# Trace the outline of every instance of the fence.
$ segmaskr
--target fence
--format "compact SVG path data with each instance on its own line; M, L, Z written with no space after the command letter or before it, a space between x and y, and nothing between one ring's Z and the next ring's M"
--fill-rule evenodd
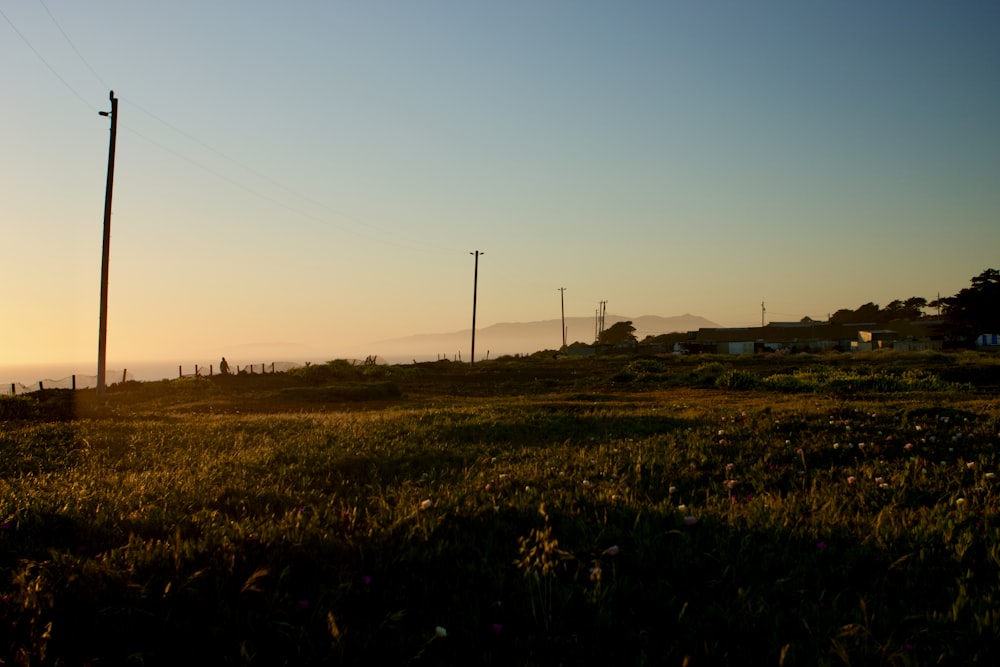
M93 388L97 388L97 375L88 375L75 374L59 379L53 379L49 378L40 380L33 384L26 384L15 382L0 387L0 396L7 396L20 395L46 389L66 389L77 390ZM111 384L117 381L123 382L136 379L127 369L122 371L110 370L106 371L106 381Z
M271 363L251 364L245 365L231 364L229 368L229 374L266 374L281 373L306 365L301 363L291 362L269 362ZM214 364L203 365L195 364L186 373L183 365L179 365L176 378L190 377L211 377L220 373Z
M60 379L43 379L31 384L16 382L0 386L0 396L9 396L26 394L45 389L66 389L77 390L97 388L97 375L74 374ZM305 365L297 362L271 362L256 364L238 365L234 364L230 366L230 374L264 374L281 373ZM214 364L195 364L186 368L178 364L176 378L195 377L208 377L220 374ZM139 379L128 369L118 371L109 369L106 373L106 382L110 385L120 382L133 381ZM148 380L170 379L163 371L149 375ZM161 377L153 378L153 374Z

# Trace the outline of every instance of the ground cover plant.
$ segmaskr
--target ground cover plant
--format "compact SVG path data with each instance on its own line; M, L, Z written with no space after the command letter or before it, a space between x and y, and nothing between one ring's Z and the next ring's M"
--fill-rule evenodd
M444 362L386 367L323 364L290 374L134 383L115 387L107 394L57 392L0 401L0 663L23 665L323 664L572 665L711 664L851 665L996 664L1000 631L1000 527L996 492L1000 414L994 356L950 355L553 359L550 355L467 364Z

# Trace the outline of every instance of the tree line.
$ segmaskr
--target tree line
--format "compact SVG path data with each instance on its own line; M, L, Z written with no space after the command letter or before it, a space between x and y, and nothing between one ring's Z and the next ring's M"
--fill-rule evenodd
M929 301L921 297L913 297L903 300L893 300L883 308L871 302L862 305L855 309L843 308L834 313L828 318L831 324L869 323L883 325L899 320L941 319L943 332L950 346L961 347L972 347L977 337L983 334L1000 333L1000 270L990 268L972 278L970 287L961 290L958 294ZM631 321L622 321L601 332L597 342L606 345L636 343L635 329ZM924 313L927 308L937 309L938 313L932 316ZM802 322L811 322L811 318L805 317Z

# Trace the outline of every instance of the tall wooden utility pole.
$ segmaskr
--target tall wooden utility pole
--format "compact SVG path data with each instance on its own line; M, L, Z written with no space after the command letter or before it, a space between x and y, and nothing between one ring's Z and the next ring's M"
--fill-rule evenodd
M471 353L470 360L470 365L474 365L475 355L476 312L477 293L478 273L478 259L480 255L485 254L477 250L469 253L475 255L474 285L473 304L472 327Z
M561 292L561 302L562 324L562 348L565 349L567 345L566 341L567 339L567 335L565 321L564 294L566 287L561 287L556 289Z
M103 245L100 302L99 341L97 379L97 392L102 395L106 389L106 358L108 291L112 199L118 108L118 101L112 90L109 95L111 106L111 112L99 112L101 116L110 117L110 135L106 187L103 228Z
M763 328L765 325L765 315L766 311L765 304L762 300L761 307L761 327Z

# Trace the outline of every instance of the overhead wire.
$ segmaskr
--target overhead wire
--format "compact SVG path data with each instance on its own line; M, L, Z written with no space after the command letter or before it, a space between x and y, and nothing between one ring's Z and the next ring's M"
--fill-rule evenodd
M81 61L95 77L100 82L107 88L111 88L94 68L90 64L77 47L49 9L43 0L38 0L41 5L45 10L51 20Z
M46 67L72 94L91 110L95 110L94 106L59 74L59 73L42 55L18 28L2 9L0 9L0 14L19 37Z
M314 215L265 194L259 190L224 174L145 135L124 122L122 127L155 147L191 164L211 175L262 200L273 204L320 225L333 224L343 231L406 249L415 250L440 249L440 244L429 245L403 236L396 232L390 232L370 223L365 223L332 207L325 203L302 193L272 178L266 174L226 154L148 110L127 97L128 104L181 136L253 175L299 199L325 209L342 220L348 222L350 226ZM0 14L24 42L57 79L90 109L95 109L78 91L72 87L17 28L7 15L0 10ZM79 59L102 85L111 88L84 56L43 0L38 0L48 16Z

